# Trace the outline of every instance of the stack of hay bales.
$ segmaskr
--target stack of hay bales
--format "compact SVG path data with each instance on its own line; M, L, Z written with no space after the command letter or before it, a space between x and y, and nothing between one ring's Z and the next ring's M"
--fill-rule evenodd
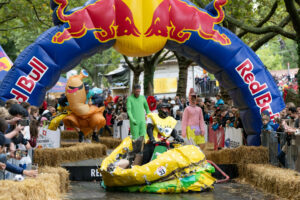
M118 138L106 137L100 137L100 143L106 145L108 149L113 149L115 148L121 144L122 140Z
M78 142L61 142L61 148L65 148L77 145L78 144L80 143Z
M269 156L268 149L264 147L242 146L239 147L234 149L225 149L218 151L205 151L206 159L212 161L217 164L238 164L257 163L262 164L270 162L269 161Z
M39 173L54 174L58 174L60 179L59 184L60 182L60 192L62 193L64 193L68 192L70 183L69 178L69 173L66 169L59 167L50 167L46 166L39 169Z
M244 165L239 165L239 174L241 179L257 187L262 189L267 192L278 195L283 198L294 199L300 199L300 173L292 170L284 169L280 168L267 164L248 164Z
M106 145L108 149L113 149L120 145L120 144L122 141L122 140L118 138L106 137L100 137L100 143ZM63 141L62 140L61 145L62 148L74 146L80 143L76 142L71 142Z
M40 173L37 178L27 178L21 182L17 182L9 180L0 181L0 200L15 199L27 199L34 200L47 199L56 200L63 199L63 195L68 191L69 183L69 173L65 169L61 168L52 168L46 167L39 170L43 173Z
M69 147L65 148L47 149L36 149L34 153L34 162L39 164L39 166L58 166L63 163L68 162L72 162L80 160L85 160L95 158L99 158L105 156L106 154L107 147L105 145L96 143L88 144L81 143L74 146Z
M61 140L71 140L75 139L78 140L78 133L75 131L67 130L63 130L65 131L61 131Z

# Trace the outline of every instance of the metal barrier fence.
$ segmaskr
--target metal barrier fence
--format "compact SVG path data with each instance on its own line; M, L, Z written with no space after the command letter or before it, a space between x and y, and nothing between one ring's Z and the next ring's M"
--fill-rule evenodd
M202 97L212 97L216 96L219 92L219 88L216 84L216 81L214 80L212 81L200 81L196 82L196 90L197 94L198 94Z
M284 132L273 132L263 131L261 135L261 141L262 145L269 148L269 155L270 163L273 165L278 166L282 166L291 169L295 170L300 171L300 135L293 135L295 134L290 135Z

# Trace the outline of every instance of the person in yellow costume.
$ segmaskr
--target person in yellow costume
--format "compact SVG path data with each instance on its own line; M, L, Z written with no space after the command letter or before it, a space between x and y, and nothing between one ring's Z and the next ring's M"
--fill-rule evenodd
M67 97L63 94L58 100L59 105L57 109L58 113L58 115L53 119L51 121L48 128L50 130L56 131L59 126L62 120L71 113L71 111L68 105Z
M177 133L175 127L177 123L177 122L173 117L169 116L169 110L171 106L167 103L163 103L159 106L158 110L158 114L156 113L152 113L148 114L147 119L147 134L145 138L145 144L143 152L143 164L148 163L151 159L155 147L157 143L161 142L165 142L168 143L167 139L171 136L177 141L181 143L185 142L184 141Z

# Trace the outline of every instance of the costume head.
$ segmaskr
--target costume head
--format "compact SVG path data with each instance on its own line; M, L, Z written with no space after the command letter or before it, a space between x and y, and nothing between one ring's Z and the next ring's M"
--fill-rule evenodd
M156 100L153 96L148 96L147 101L150 111L154 111L156 108L157 107Z
M78 110L76 111L77 113L75 114L81 115L81 113L85 113L86 112L86 108L84 105L86 101L86 91L82 79L87 77L88 75L84 73L86 72L82 72L78 75L75 75L70 77L67 82L65 92L66 96L70 106L70 109L73 111Z
M164 118L168 117L169 111L168 111L170 108L171 107L169 103L167 103L163 102L159 107L158 110L159 116L160 118Z
M195 93L193 88L191 88L189 92L189 105L191 106L195 106L196 104L196 93Z

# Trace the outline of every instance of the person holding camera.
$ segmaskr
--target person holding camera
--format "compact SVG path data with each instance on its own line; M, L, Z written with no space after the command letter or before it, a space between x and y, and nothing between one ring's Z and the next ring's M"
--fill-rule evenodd
M12 144L11 140L5 137L5 135L4 135L7 128L7 123L4 118L0 118L0 170L6 170L12 173L17 174L25 175L31 177L36 177L38 173L38 171L36 170L25 170L22 168L7 162L7 159L11 157L12 154L9 154L5 151L7 151L7 147L11 145L9 144ZM14 157L16 157L13 152Z
M25 126L29 126L29 121L30 120L26 119L27 115L27 110L22 107L22 106L18 104L13 104L9 110L9 114L13 117L11 120L7 121L9 125L5 135L8 139L9 137L14 144L15 145L22 144L27 148L25 149L30 149L31 147L29 143L24 137L25 134L24 129Z

